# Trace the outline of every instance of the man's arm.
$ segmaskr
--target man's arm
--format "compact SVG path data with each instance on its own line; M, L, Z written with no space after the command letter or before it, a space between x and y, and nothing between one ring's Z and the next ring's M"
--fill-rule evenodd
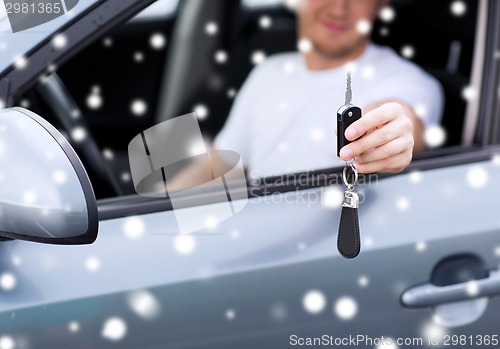
M368 173L385 171L394 173L401 172L411 162L413 151L422 151L426 148L424 140L424 126L412 108L403 102L399 101L377 103L366 108L367 111L361 119L355 122L346 130L345 135L348 140L355 141L341 149L340 155L344 162L355 158L357 169L362 173Z

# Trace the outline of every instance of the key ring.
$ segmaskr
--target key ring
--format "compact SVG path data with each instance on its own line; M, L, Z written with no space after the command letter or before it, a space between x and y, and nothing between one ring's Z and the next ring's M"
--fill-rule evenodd
M352 163L348 164L347 163L343 170L343 180L344 184L348 187L348 190L352 190L357 183L358 179L358 172L354 164ZM347 170L349 166L354 174L354 179L353 183L348 183L347 178Z

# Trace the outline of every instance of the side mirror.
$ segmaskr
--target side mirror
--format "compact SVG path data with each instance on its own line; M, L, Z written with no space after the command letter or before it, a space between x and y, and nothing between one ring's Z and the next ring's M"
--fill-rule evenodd
M95 196L90 181L84 168L78 157L67 141L55 128L42 118L31 111L18 107L0 110L0 237L54 244L90 244L96 240L98 228L98 214Z

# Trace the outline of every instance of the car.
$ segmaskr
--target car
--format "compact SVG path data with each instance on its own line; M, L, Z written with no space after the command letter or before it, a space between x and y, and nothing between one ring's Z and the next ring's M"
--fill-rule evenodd
M158 0L80 0L66 15L17 33L9 32L7 16L0 20L0 99L4 107L0 112L0 184L6 184L0 192L0 256L0 348L283 348L316 345L371 348L474 347L498 345L500 226L497 195L500 191L500 26L500 4L495 0L437 1L392 0L392 16L377 22L373 30L374 40L397 50L437 77L445 92L446 103L442 126L427 134L429 144L437 146L416 156L402 173L368 175L359 187L360 198L361 254L355 259L345 259L337 252L336 243L343 190L341 167L248 180L246 207L232 217L191 234L180 234L171 198L149 198L136 195L126 149L131 140L149 127L196 110L203 136L209 141L222 127L234 97L251 68L269 54L296 49L295 16L280 0ZM202 205L195 195L180 210L190 218L202 209L217 211L218 200ZM61 165L54 167L43 155L50 146ZM60 220L40 219L45 209L57 211ZM73 183L70 189L56 184L68 179ZM204 198L221 194L207 191ZM65 165L67 178L58 171Z

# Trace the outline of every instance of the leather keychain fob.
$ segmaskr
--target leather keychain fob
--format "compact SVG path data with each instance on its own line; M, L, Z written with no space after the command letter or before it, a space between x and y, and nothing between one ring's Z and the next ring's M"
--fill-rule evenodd
M356 257L360 251L360 235L358 213L359 199L358 194L354 192L354 188L357 182L358 174L354 165L350 164L344 168L343 175L343 180L347 187L344 196L341 212L337 243L337 247L339 252L343 257L351 259ZM352 169L354 176L354 180L352 183L348 183L347 176L347 171L348 167Z

